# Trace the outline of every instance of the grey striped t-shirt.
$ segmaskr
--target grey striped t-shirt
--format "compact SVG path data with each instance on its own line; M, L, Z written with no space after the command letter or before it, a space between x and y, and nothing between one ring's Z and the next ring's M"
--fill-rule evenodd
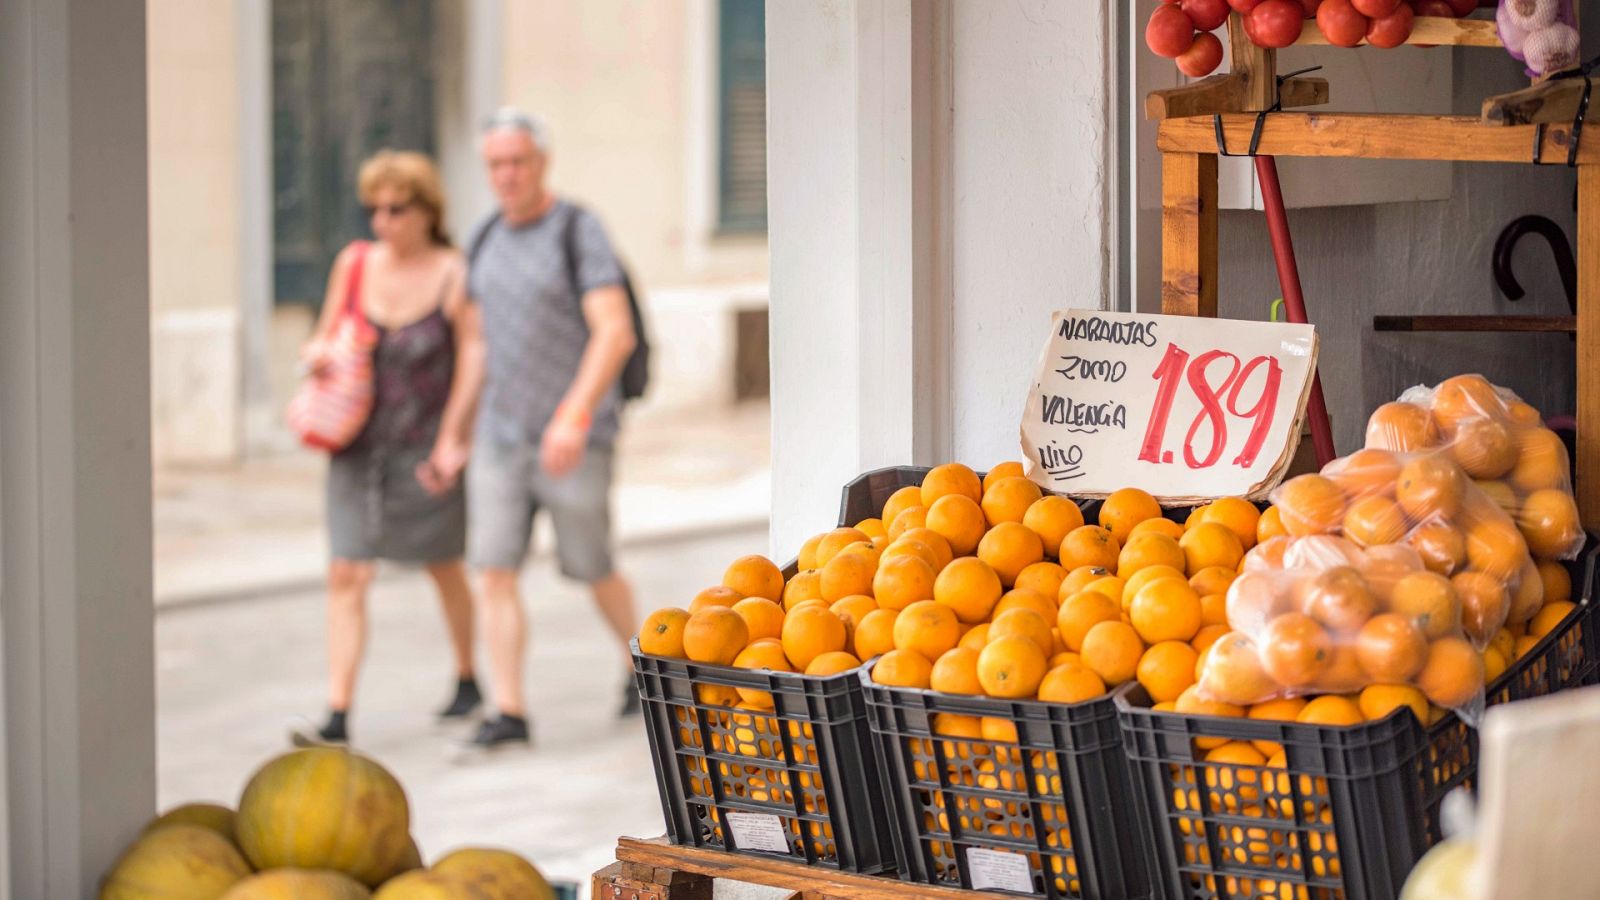
M591 212L560 200L545 215L528 224L512 227L497 218L488 222L469 272L469 296L481 306L482 331L487 349L486 378L477 421L477 439L491 439L503 446L538 443L546 426L575 377L590 334L579 300L584 293L599 287L623 283L622 270L602 225ZM611 446L617 434L621 390L614 384L594 411L589 441L592 445ZM574 286L563 248L563 229L571 230Z

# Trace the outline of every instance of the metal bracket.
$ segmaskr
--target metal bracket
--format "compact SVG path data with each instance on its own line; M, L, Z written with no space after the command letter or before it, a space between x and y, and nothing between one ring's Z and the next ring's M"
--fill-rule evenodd
M661 895L657 891L641 888L623 886L615 884L611 884L602 892L603 896L595 900L661 900Z

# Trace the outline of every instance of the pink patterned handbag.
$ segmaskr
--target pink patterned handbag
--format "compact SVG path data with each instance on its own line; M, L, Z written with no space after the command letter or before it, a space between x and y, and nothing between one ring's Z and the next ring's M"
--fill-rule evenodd
M331 452L342 450L357 437L370 415L374 397L373 352L378 340L377 332L359 309L360 286L368 245L364 240L354 243L355 251L347 281L344 303L324 348L322 359L317 369L306 377L287 407L287 423L306 446Z

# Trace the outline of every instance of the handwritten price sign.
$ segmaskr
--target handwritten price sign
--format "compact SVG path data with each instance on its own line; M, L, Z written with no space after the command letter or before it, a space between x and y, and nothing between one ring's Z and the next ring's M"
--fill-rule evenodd
M1229 495L1260 497L1279 481L1297 445L1317 354L1317 339L1312 326L1187 317L1070 310L1056 312L1023 416L1021 439L1030 478L1048 489L1080 496L1103 496L1123 486L1140 487L1163 500L1182 501Z

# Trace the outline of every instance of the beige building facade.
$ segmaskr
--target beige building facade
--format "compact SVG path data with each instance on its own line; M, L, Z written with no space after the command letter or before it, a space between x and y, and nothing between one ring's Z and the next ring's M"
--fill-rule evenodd
M736 400L741 333L749 344L751 315L765 323L768 242L763 228L726 228L718 204L728 140L719 63L726 44L718 38L730 0L543 2L532 0L423 0L433 59L417 60L432 80L432 140L450 192L452 232L462 239L492 206L476 155L476 124L500 104L515 105L547 117L553 133L552 180L557 192L585 204L605 220L639 287L655 351L651 393L635 412L637 419ZM274 118L274 4L283 0L151 0L147 7L153 451L157 464L214 464L293 446L281 423L281 408L296 384L295 354L313 322L313 307L274 299ZM747 103L742 109L748 120L764 111Z

